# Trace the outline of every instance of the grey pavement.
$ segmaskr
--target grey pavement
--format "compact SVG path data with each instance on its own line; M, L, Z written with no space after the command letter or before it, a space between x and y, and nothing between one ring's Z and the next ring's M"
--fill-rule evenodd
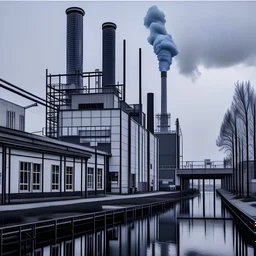
M255 203L256 205L256 201L254 202L244 202L238 199L234 199L235 196L237 196L225 190L221 189L219 190L221 193L226 199L227 199L235 206L241 211L248 215L249 215L253 218L256 219L256 207L253 207L251 204Z
M39 208L47 207L64 206L75 204L82 204L91 203L114 200L127 199L132 199L148 197L153 197L165 195L169 195L178 193L180 193L175 191L173 192L161 192L145 193L141 194L123 195L109 195L102 197L93 198L77 199L61 201L41 202L32 203L20 204L4 205L0 206L0 212L3 211L10 211L25 210Z

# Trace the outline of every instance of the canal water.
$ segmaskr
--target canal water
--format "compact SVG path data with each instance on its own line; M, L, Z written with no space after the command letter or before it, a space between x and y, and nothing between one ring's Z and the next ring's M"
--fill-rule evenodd
M212 191L207 191L194 198L185 200L181 200L174 204L164 212L153 216L133 221L126 224L116 226L112 228L106 228L93 233L89 233L71 240L63 241L57 244L50 244L36 249L32 252L25 255L38 256L44 255L59 256L78 256L82 255L95 256L101 256L105 255L116 256L145 256L147 255L172 256L246 256L255 255L253 242L247 236L245 231L242 231L236 222L225 208L219 197Z

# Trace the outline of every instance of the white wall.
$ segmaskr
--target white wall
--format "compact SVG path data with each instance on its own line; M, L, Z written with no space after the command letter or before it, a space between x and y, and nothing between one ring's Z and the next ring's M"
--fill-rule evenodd
M100 93L102 94L90 94L76 95L72 95L72 104L71 108L74 109L78 109L78 105L80 104L97 103L102 103L104 104L104 108L114 108L114 102L115 104L114 98L114 94L104 94Z
M122 193L128 193L128 171L128 116L126 113L122 112Z
M42 161L43 153L37 152L39 153L25 150L11 149L11 172L10 179L11 188L10 193L27 193L30 191L20 191L20 161L41 164L41 175L44 174L43 177L41 176L41 183L40 191L36 190L35 192L42 192L42 177L44 181L44 185L43 192L52 192L52 165L60 165L60 156L56 155L44 154L44 158ZM73 175L74 183L74 189L71 191L81 191L81 178L83 183L83 190L85 189L84 178L85 167L85 163L83 160L83 176L81 177L81 159L75 157L75 163L73 157L66 157L66 166L74 167L74 177ZM98 155L97 158L97 167L102 169L102 191L104 188L104 174L105 170L104 165L104 156ZM64 191L65 170L64 165L64 157L62 157L62 175L60 175L62 178L61 185L62 183L62 191ZM6 165L7 163L6 169L7 179L6 193L8 193L8 181L9 179L8 172L9 165L8 167L9 148L7 148ZM95 168L95 156L88 160L88 167L92 167ZM2 154L0 154L0 172L2 172ZM42 167L44 167L44 171L42 173ZM2 152L2 148L0 148L0 153ZM31 193L33 192L31 185ZM94 172L94 176L97 174ZM44 166L42 165L44 161Z
M78 135L78 128L72 129L72 126L80 126L82 130L86 125L87 127L98 126L96 127L108 126L111 130L111 153L112 155L109 160L109 172L115 172L119 173L118 182L113 182L111 192L119 192L120 177L122 178L122 193L128 193L128 171L128 115L119 109L111 110L92 110L70 111L65 111L61 114L63 118L62 123L63 126L71 126L69 130L69 135ZM157 139L152 135L150 135L151 140L150 147L150 162L152 165L152 169L150 169L150 180L148 181L148 162L147 158L148 142L148 131L143 128L135 121L131 118L131 174L135 174L136 186L138 189L140 184L148 182L154 181L154 189L158 188L156 174L157 169L156 156L158 148L157 147ZM121 130L122 150L121 154L122 156L122 167L120 167L120 132ZM88 163L94 162L91 158ZM122 175L120 176L120 171L122 168ZM138 145L139 136L140 138L140 144ZM122 122L122 128L119 127Z
M7 101L2 99L0 99L0 117L1 115L0 122L0 126L2 126L6 127L6 121L7 111L11 111L15 112L15 129L19 130L19 115L23 115L25 119L25 111L24 107L22 107L13 103Z

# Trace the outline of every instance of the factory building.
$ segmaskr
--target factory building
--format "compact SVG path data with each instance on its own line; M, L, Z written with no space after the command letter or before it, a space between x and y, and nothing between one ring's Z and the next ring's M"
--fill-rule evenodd
M0 164L1 168L0 175L0 204L16 203L21 202L29 202L44 198L44 199L79 198L83 198L97 194L106 194L105 179L106 181L105 173L108 154L104 152L92 150L92 149L44 137L8 128L0 127Z
M112 156L108 158L107 179L107 192L125 194L137 191L149 191L158 190L158 138L146 128L145 121L145 115L142 111L142 103L130 105L126 103L125 98L126 91L125 76L125 40L124 43L124 79L123 84L116 84L115 77L115 44L116 24L111 22L107 22L102 25L102 71L97 70L94 72L83 72L81 64L83 56L72 49L78 49L81 45L83 35L82 32L83 27L82 18L84 14L83 10L79 8L70 8L66 10L67 18L67 74L56 75L47 73L46 85L47 91L46 136L68 142L82 145L106 152ZM75 32L69 28L73 24L74 20L79 20L79 28ZM74 36L77 40L71 40Z
M167 72L163 71L161 73L161 113L156 115L157 121L157 129L155 132L155 134L159 140L159 190L167 190L174 189L177 184L176 179L176 170L180 168L180 158L183 157L181 149L182 149L180 143L182 134L178 118L177 118L175 123L176 129L171 131L171 117L170 113L167 113Z
M122 84L116 84L115 77L115 35L117 26L113 23L107 22L102 25L102 34L103 42L102 71L83 72L83 21L84 11L76 6L66 9L67 21L67 69L65 74L52 75L46 72L46 99L43 99L1 79L0 86L34 102L29 107L39 104L46 106L45 137L25 132L25 108L6 101L0 101L2 105L0 132L0 203L5 204L54 198L59 200L63 198L82 198L109 193L126 194L136 192L159 190L159 179L158 138L146 128L146 116L142 111L141 95L139 104L129 105L125 100L126 91L125 72L125 39L124 43L124 80ZM139 89L141 93L141 71Z

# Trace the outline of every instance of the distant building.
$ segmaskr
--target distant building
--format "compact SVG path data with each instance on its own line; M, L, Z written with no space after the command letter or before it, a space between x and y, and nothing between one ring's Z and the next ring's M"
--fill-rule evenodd
M16 104L0 98L0 126L6 127L12 129L23 131L25 130L25 108Z
M169 185L173 185L177 184L175 179L176 173L176 169L180 169L180 136L181 138L179 123L178 118L176 121L176 130L170 130L169 125L167 131L161 131L161 125L155 133L155 134L159 140L159 190L169 190Z

